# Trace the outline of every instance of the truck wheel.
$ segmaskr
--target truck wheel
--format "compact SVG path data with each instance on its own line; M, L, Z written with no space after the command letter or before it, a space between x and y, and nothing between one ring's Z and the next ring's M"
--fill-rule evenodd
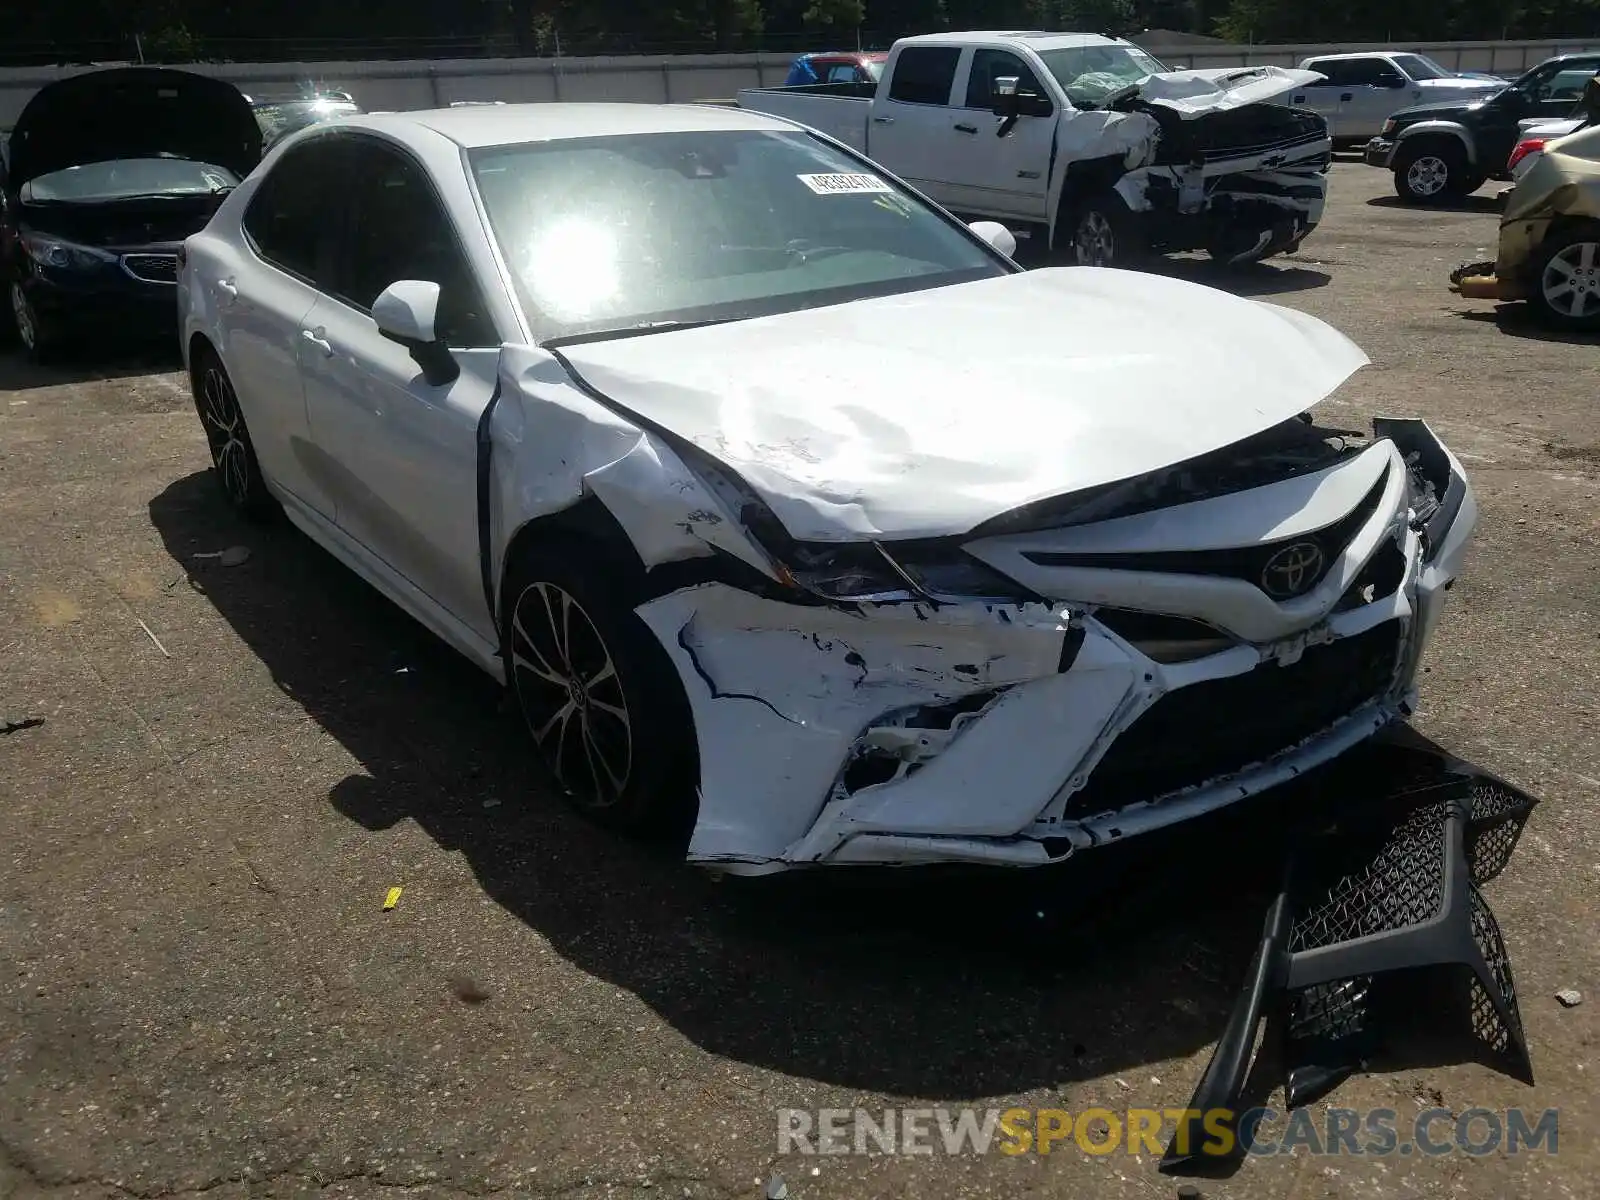
M1471 180L1465 152L1458 142L1443 140L1429 140L1417 145L1404 147L1397 153L1393 169L1396 193L1403 201L1416 204L1436 204L1469 193Z
M1071 265L1137 269L1148 253L1137 220L1120 196L1113 191L1107 190L1091 196L1068 209L1068 219L1065 223L1066 237L1062 245L1064 261Z
M1590 223L1558 234L1542 245L1535 256L1536 267L1532 274L1529 297L1545 322L1555 328L1575 332L1600 331L1600 223Z

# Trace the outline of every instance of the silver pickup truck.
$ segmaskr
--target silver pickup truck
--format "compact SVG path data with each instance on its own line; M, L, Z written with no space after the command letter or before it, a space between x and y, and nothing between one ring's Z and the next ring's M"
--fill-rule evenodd
M914 36L895 43L878 84L828 84L740 91L737 105L804 124L862 152L954 213L1002 222L1023 237L1043 241L1057 259L1087 265L1135 266L1145 255L1202 249L1227 262L1250 262L1297 248L1322 217L1332 147L1324 117L1276 101L1323 78L1314 72L1265 67L1170 71L1134 44L1096 34L979 32Z

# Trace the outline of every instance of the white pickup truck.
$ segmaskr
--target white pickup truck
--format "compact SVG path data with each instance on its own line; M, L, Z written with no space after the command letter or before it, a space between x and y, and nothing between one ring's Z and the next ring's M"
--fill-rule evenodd
M1135 266L1145 254L1203 249L1226 262L1250 262L1296 248L1322 217L1332 150L1326 122L1319 114L1273 102L1322 78L1317 73L1269 67L1169 71L1134 44L1098 35L1016 32L934 34L896 41L877 87L846 83L739 91L737 105L804 124L861 152L954 213L1002 222L1025 238L1040 237L1057 259L1087 265Z
M1386 119L1400 109L1418 104L1461 102L1487 98L1505 89L1507 80L1452 72L1424 55L1402 51L1339 53L1303 59L1299 68L1320 73L1325 79L1294 94L1292 102L1312 109L1326 118L1337 144L1364 143L1380 133Z

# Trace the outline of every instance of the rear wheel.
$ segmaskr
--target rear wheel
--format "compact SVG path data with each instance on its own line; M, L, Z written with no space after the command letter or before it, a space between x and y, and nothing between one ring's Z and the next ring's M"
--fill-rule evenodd
M1467 194L1482 182L1473 183L1465 151L1459 143L1452 140L1433 139L1414 145L1402 147L1397 153L1393 169L1396 193L1404 201L1417 204L1437 204Z
M1579 332L1600 331L1600 224L1589 224L1548 239L1538 252L1530 298L1545 321L1556 328Z
M599 540L551 538L518 553L507 576L503 651L510 685L535 746L574 808L597 822L634 836L686 835L693 816L695 738L692 714L675 670L657 640L633 610L629 580L635 576L620 552L609 552Z
M226 499L238 511L251 520L266 520L277 513L277 504L267 487L235 392L225 368L215 353L208 349L195 352L191 383L197 411L207 438L216 479Z

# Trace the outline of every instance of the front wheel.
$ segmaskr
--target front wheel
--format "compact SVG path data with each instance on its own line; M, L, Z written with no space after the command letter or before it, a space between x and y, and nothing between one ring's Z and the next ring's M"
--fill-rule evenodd
M508 574L503 652L510 686L535 747L574 807L599 823L634 836L683 835L692 819L696 756L693 719L676 672L659 643L629 605L627 581L633 574L621 558L593 542L552 539L518 555Z
M1138 220L1118 194L1108 190L1071 207L1067 223L1066 259L1069 263L1081 266L1135 269L1146 259L1147 250L1140 232Z
M1393 171L1397 197L1409 203L1426 205L1441 203L1467 194L1482 183L1473 184L1465 152L1459 144L1443 141L1433 141L1402 149L1397 152Z
M1546 323L1556 328L1576 332L1600 331L1600 224L1590 224L1549 239L1538 251L1530 298Z
M38 312L20 282L10 284L10 304L13 323L17 338L27 355L37 363L44 364L51 362L58 356L62 340L56 327Z

